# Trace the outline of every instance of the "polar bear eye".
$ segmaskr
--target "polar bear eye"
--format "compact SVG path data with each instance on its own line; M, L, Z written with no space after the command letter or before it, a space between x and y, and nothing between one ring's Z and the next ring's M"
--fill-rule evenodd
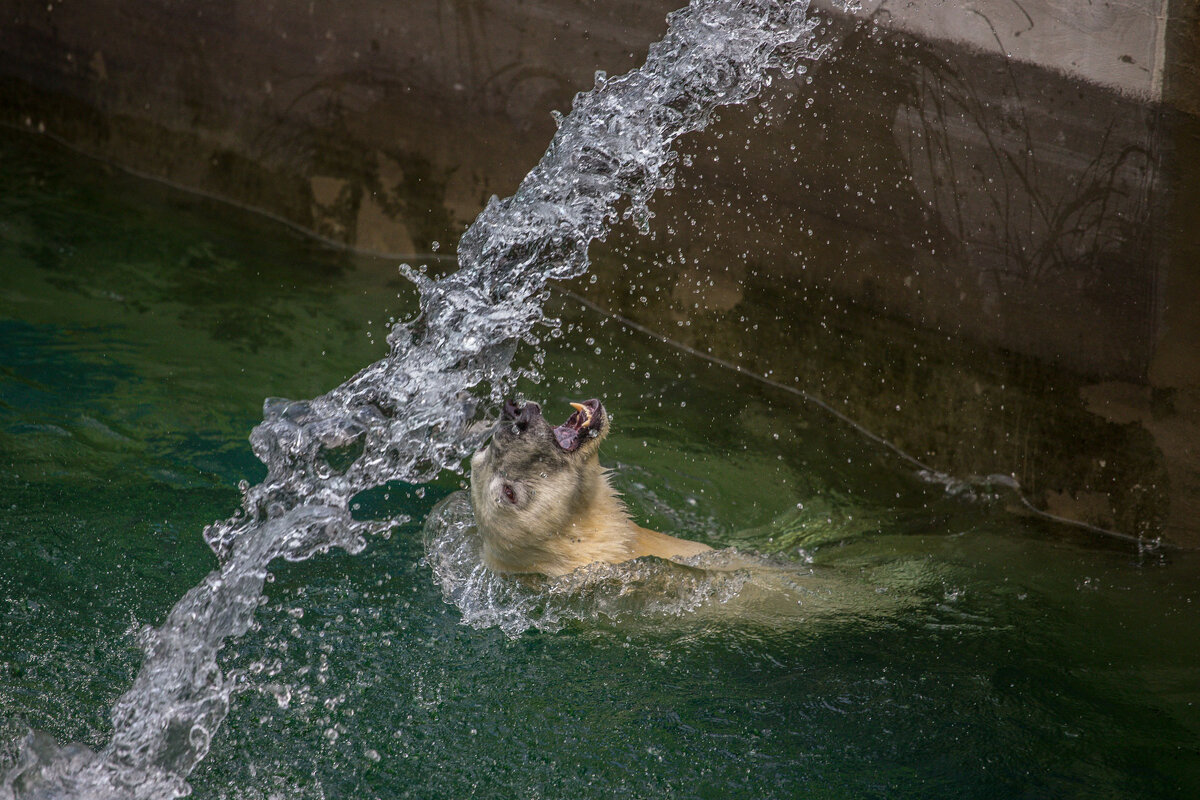
M501 491L502 495L507 502L515 505L517 501L516 491L511 484L504 484Z

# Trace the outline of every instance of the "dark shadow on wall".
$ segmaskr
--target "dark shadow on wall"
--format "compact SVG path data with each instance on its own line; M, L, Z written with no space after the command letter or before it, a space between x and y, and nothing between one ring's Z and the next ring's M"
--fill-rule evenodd
M1190 397L1189 390L1148 385L1148 376L1161 355L1164 316L1187 298L1162 291L1174 261L1168 220L1176 179L1172 124L1161 108L995 56L959 53L905 36L860 26L816 72L753 108L725 112L721 124L689 149L696 154L678 176L679 189L656 203L655 238L617 237L597 283L579 282L574 290L669 337L820 397L925 462L956 476L1013 475L1038 506L1054 514L1135 535L1200 543L1195 506L1198 415L1169 399Z

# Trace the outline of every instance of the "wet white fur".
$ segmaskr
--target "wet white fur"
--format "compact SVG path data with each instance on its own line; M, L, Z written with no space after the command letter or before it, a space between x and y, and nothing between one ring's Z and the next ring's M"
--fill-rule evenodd
M553 444L551 428L539 415L529 429L518 436L497 435L471 459L471 497L478 528L482 537L484 562L495 571L559 576L592 562L618 563L646 555L668 558L685 557L709 550L708 546L644 529L634 523L598 459L599 444L609 430L606 414L598 435L584 442L574 453L564 453ZM518 495L516 505L504 497L506 484Z

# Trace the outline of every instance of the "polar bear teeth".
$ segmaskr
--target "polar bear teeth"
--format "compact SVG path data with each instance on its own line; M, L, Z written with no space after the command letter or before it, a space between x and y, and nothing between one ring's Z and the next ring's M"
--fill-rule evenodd
M582 421L580 425L580 429L585 428L591 423L593 413L588 407L582 404L573 402L569 404L580 413L583 415Z

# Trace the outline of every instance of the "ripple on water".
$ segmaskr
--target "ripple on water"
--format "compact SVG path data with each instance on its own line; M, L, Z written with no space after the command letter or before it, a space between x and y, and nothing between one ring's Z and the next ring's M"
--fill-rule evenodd
M557 578L529 575L512 576L494 573L482 562L481 543L467 493L457 492L444 499L429 515L424 526L425 559L445 600L459 609L464 623L476 628L498 627L511 638L529 630L556 631L574 622L608 623L658 626L673 619L702 618L707 622L732 621L741 626L750 624L776 628L887 617L917 602L917 595L885 591L861 578L857 572L820 568L730 548L709 552L678 562L646 557L616 565L596 563Z

